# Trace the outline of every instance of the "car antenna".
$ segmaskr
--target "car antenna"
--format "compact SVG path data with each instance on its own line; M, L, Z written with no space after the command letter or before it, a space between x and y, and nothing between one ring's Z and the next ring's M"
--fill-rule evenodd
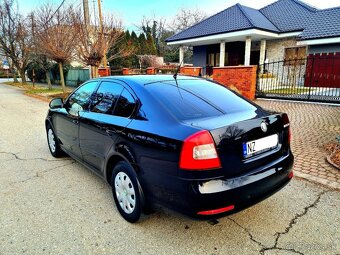
M182 63L183 65L183 60L182 60L176 70L175 75L174 73L173 77L175 80L178 91L183 101L183 99L182 94L181 94L178 83L177 78L178 73L180 70Z
M176 84L178 87L177 80L177 76L183 63L183 60L182 60L176 70L174 75L173 76L174 80L175 78Z

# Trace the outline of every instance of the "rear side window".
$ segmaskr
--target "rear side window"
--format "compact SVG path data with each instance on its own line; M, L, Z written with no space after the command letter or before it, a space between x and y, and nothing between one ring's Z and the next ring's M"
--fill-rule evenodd
M107 82L103 81L100 85L98 89L94 95L93 94L93 98L91 106L91 111L106 114L112 114L113 109L124 87L119 84L111 82Z
M136 104L134 97L125 89L124 89L119 98L115 109L114 111L114 115L124 117L130 117L132 114L135 108Z
M156 83L147 85L146 87L154 97L170 111L177 119L182 120L186 120L190 119L210 117L215 116L222 115L222 112L212 105L208 103L204 100L197 96L192 93L177 87L166 83Z

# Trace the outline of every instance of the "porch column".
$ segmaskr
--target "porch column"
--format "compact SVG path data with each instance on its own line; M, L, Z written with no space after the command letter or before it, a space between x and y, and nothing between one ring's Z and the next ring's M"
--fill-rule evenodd
M180 66L183 66L184 64L184 48L185 47L181 46L179 48L179 62Z
M260 56L259 60L260 70L261 68L260 72L263 73L263 66L265 59L266 44L266 40L264 39L262 39L260 45Z
M246 38L245 45L245 51L244 64L245 66L249 66L250 64L250 60L251 44L251 37L247 36Z
M220 44L220 65L218 66L223 67L224 67L225 59L225 43L223 40Z

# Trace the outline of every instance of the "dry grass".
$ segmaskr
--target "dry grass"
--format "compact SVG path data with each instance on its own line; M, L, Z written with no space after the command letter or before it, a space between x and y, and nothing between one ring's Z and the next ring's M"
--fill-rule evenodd
M46 97L48 99L59 97L65 98L71 93L72 89L67 89L66 93L63 93L63 91L61 87L59 88L52 88L51 90L46 87L36 86L34 88L32 84L25 84L10 82L4 82L4 84L17 87L22 88L25 90L25 94L32 95L38 95L42 97Z

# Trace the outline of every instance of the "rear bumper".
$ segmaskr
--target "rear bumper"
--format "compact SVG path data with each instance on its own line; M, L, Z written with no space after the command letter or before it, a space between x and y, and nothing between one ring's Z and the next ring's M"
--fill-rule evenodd
M217 180L223 183L222 185L212 186L216 189L202 189L203 182L196 181L180 180L181 194L178 194L179 199L174 200L174 196L172 199L171 208L193 217L214 217L232 213L239 211L259 202L275 193L285 186L291 179L291 174L294 159L291 153L290 154L269 167L263 167L262 169L258 169L257 174L254 174L246 176L241 176L232 180L223 179ZM211 211L212 210L217 214L206 216L208 215L200 215L199 212ZM219 213L221 208L227 208L228 212ZM217 191L220 187L221 190Z

